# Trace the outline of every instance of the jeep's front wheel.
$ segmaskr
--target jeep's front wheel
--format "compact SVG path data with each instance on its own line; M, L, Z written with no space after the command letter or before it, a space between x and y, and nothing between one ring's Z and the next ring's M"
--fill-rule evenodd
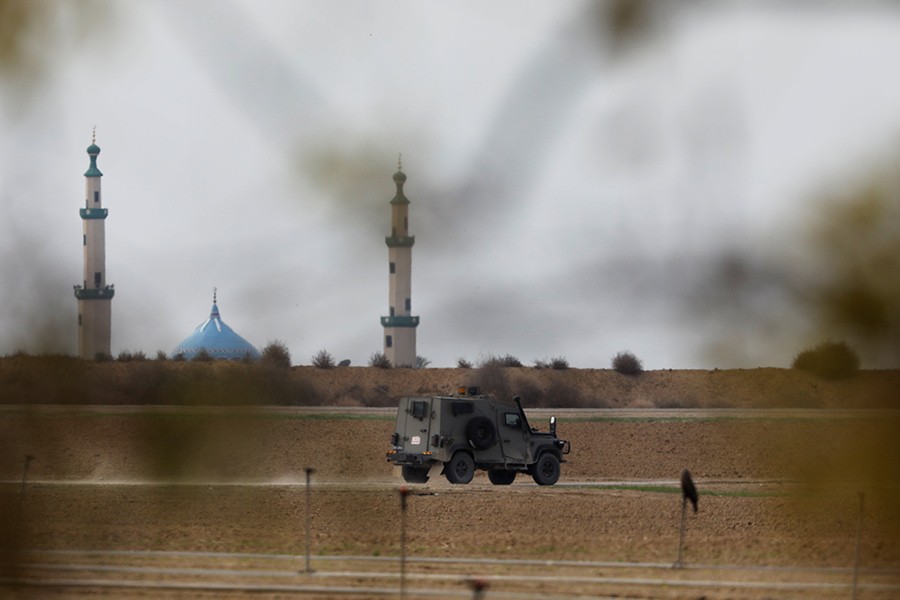
M492 469L488 470L488 477L492 484L497 485L508 485L512 484L516 477L516 470L499 469Z
M467 484L471 482L474 476L475 467L473 457L466 452L462 451L457 451L445 465L445 474L448 481L453 484Z
M408 465L402 465L402 475L404 480L408 483L419 483L423 484L428 482L429 468L416 467Z
M532 475L535 482L539 485L554 485L558 480L560 476L560 464L558 458L553 454L548 452L541 455L536 463L532 464Z

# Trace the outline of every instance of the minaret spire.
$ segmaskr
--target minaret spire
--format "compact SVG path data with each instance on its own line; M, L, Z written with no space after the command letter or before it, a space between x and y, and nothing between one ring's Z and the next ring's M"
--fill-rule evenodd
M96 127L93 128L91 145L86 150L90 158L89 169L84 173L86 190L85 207L79 210L83 223L83 284L74 286L74 292L78 302L78 344L80 357L91 360L110 355L111 341L111 300L114 295L114 286L106 283L105 254L105 221L108 215L108 210L102 206L101 187L102 174L97 166L97 158L101 150L96 144Z
M416 238L409 234L408 209L410 202L404 195L403 186L407 178L402 169L402 155L398 155L398 170L393 176L397 189L395 196L390 202L391 208L391 235L386 237L389 257L389 316L381 317L381 322L384 329L384 354L394 367L416 367L416 328L419 323L419 317L411 315L411 250Z

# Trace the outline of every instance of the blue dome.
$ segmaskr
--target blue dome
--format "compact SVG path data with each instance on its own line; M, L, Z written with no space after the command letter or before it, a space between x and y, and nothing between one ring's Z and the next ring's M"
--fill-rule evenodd
M186 360L192 360L202 349L213 359L222 360L243 360L248 358L252 360L258 360L261 356L259 351L245 339L236 333L221 320L217 305L214 301L209 318L201 324L171 352L170 358L175 358L180 355Z

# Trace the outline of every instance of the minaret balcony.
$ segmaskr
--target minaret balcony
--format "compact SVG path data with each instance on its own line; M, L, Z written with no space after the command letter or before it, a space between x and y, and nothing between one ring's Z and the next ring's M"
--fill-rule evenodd
M74 291L75 297L79 300L110 300L114 295L115 291L113 285L109 285L99 288L85 288L79 285L74 285Z
M394 236L387 236L385 239L388 247L413 247L415 240L415 236L408 236L404 237Z
M82 219L106 219L108 215L108 209L104 208L83 208L79 210L79 212Z
M395 327L417 327L419 323L419 316L384 316L380 318L382 326L386 328Z

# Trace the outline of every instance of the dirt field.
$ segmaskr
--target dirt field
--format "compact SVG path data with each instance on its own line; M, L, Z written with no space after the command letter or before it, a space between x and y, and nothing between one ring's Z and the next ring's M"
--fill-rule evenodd
M647 371L637 376L626 376L609 369L568 369L562 370L526 368L470 369L384 369L357 367L322 369L302 365L285 370L225 361L210 363L155 361L93 363L65 357L0 357L0 404L75 404L131 405L135 404L396 406L398 398L407 395L453 393L459 385L477 385L499 396L521 395L526 407L633 408L900 408L900 370L861 371L846 379L826 380L796 369L674 370Z
M896 412L758 411L742 413L673 411L563 413L558 431L574 445L558 486L541 489L523 475L509 488L491 486L482 473L469 486L452 486L441 477L412 489L407 516L408 556L483 561L448 567L416 562L411 568L415 589L460 594L468 577L486 576L496 597L621 597L644 598L848 598L860 513L860 492L865 494L859 561L864 570L862 598L895 598L900 592L900 460L900 423ZM68 561L59 554L32 555L25 550L74 552L82 569L65 577L86 577L87 551L212 552L304 556L306 515L305 466L316 468L310 497L311 547L317 572L337 569L335 555L394 561L369 565L351 584L395 576L400 552L398 478L383 458L394 423L389 411L332 415L293 409L50 407L39 410L10 407L0 410L3 537L18 551L3 580L12 597L107 595L114 597L193 597L183 589L130 592L88 586L32 587L13 583L58 580L61 574L33 565ZM681 499L675 480L683 467L690 468L701 492L700 512L687 517L685 557L690 570L655 569L651 577L686 577L707 583L641 583L651 564L670 565L677 556ZM554 561L536 571L562 580L523 581L536 568L491 564L484 560ZM168 556L141 559L140 565L198 566L211 558ZM736 587L736 582L774 579L785 587ZM21 486L25 455L33 455L25 488ZM824 587L789 587L794 578ZM533 424L545 423L547 412L533 411ZM360 563L338 563L341 569L361 570ZM264 597L282 597L270 588L262 589ZM561 566L557 561L578 561L578 566ZM112 561L120 568L129 562L121 557Z

